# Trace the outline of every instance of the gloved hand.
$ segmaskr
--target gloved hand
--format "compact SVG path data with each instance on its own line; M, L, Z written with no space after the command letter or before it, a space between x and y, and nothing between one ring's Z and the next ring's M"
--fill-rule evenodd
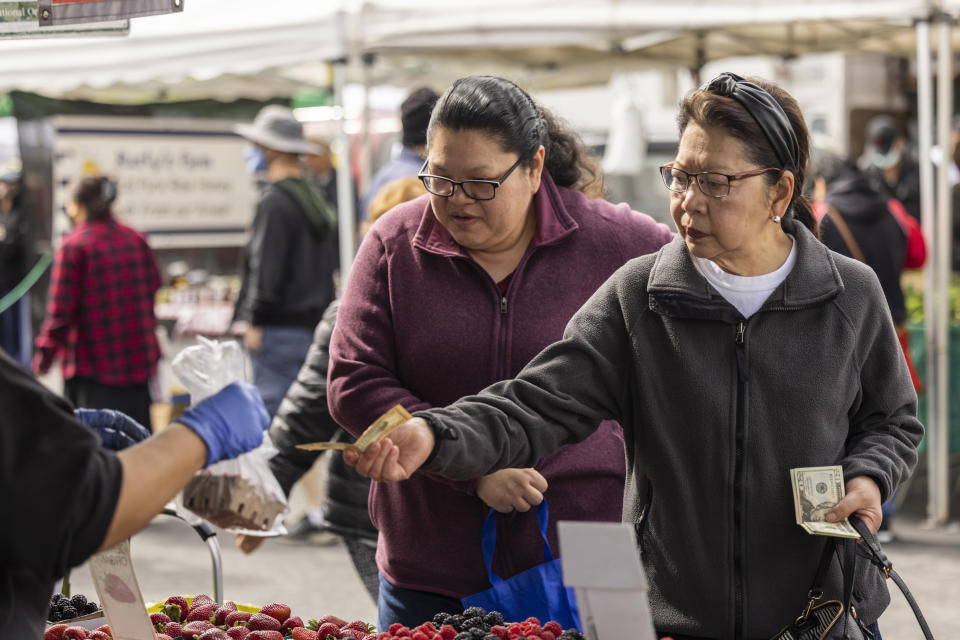
M223 459L233 458L256 448L262 443L263 432L269 424L269 416L259 393L255 387L246 383L231 383L216 394L205 399L189 409L176 421L192 429L205 442L207 449L206 467Z
M93 430L100 436L103 447L116 451L124 449L150 437L150 431L122 412L108 409L81 409L73 411L77 418L85 425Z

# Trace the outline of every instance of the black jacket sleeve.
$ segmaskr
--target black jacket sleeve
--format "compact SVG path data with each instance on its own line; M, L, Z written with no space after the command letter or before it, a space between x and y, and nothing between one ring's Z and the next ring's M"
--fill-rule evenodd
M5 498L7 513L16 514L16 523L0 528L0 569L30 574L53 581L97 551L105 537L116 507L122 482L122 466L113 452L102 449L97 435L77 421L69 404L49 391L0 352L0 404L3 408L3 425L0 429L0 494Z

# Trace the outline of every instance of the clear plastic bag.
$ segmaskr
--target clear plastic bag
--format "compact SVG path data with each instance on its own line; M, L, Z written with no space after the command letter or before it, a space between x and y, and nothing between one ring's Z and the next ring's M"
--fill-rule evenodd
M264 431L263 442L258 448L234 458L216 463L197 473L175 500L177 513L193 525L202 519L232 532L258 536L282 535L286 533L282 521L289 510L284 493L269 467L268 460L278 453L268 434ZM246 362L239 344L233 341L215 341L198 336L198 344L183 349L172 362L173 372L190 393L192 405L216 393L229 384L246 380Z

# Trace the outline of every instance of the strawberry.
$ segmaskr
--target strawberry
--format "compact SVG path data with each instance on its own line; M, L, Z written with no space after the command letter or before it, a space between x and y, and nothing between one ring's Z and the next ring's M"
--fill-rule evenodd
M44 636L44 640L62 640L64 632L69 626L65 624L56 624L46 629Z
M302 627L296 627L291 630L292 640L318 640L319 636L318 632Z
M212 597L206 594L199 594L194 597L191 603L191 609L199 605L210 604L216 604Z
M183 628L180 623L172 621L164 624L164 628L161 630L164 634L174 638L181 636L183 633Z
M341 626L341 630L357 630L362 631L365 635L369 633L369 629L366 623L360 620L356 620Z
M331 615L327 615L319 619L318 622L320 624L328 623L332 623L337 625L338 629L346 624L346 621L336 616Z
M156 635L156 640L172 640L174 639L169 636L165 634L161 633Z
M247 622L247 627L252 631L263 630L280 632L281 624L275 617L259 612L252 615Z
M184 597L180 596L171 596L165 601L163 609L164 613L170 617L172 621L181 622L185 622L186 617L189 612L189 605Z
M253 614L249 612L241 611L235 611L226 615L224 623L227 627L232 627L240 625L246 626L246 624Z
M346 639L363 640L368 634L367 630L362 631L355 629L342 628L340 631L340 639ZM421 634L425 639L426 635L421 632Z
M252 631L245 637L245 640L284 640L283 636L279 631L269 630L258 630Z
M233 640L245 640L246 636L252 632L244 626L240 625L227 629L226 634Z
M540 635L541 640L556 640L556 636L550 631L546 630L541 630Z
M562 626L558 622L554 621L550 621L543 625L542 630L549 631L555 635L553 636L559 637L563 632Z
M214 627L202 633L198 638L198 640L230 640L229 636L221 629Z
M112 633L108 624L104 624L96 629L96 631L101 631L112 637Z
M265 606L260 609L259 613L265 614L275 618L282 624L284 622L290 617L291 611L290 607L284 604L273 603Z
M442 625L439 631L444 640L452 640L458 633L452 625L446 624L447 625ZM518 629L519 631L519 624Z
M159 625L171 622L171 618L167 614L160 612L155 612L150 614L151 625L155 627L157 630L162 632L163 630Z
M433 636L428 636L423 630L416 629L411 636L411 640L429 640Z
M232 612L237 611L237 607L235 603L231 601L227 601L215 611L215 625L225 625L225 619L228 614Z
M328 635L331 635L335 638L340 639L340 630L339 626L331 622L327 622L320 625L317 630L317 633L320 640L325 640Z
M70 626L63 631L62 640L86 640L89 634L88 630L82 627L74 626Z
M211 621L216 612L217 606L215 603L203 604L197 605L195 601L186 619L187 622L200 621Z
M281 633L286 636L294 628L301 627L305 627L303 620L298 616L291 616L286 619L282 624Z
M111 640L111 636L110 636L104 632L93 630L88 636L87 640Z
M182 628L182 636L187 640L196 640L197 637L209 629L215 626L208 621L197 620L199 621L194 621L187 624Z

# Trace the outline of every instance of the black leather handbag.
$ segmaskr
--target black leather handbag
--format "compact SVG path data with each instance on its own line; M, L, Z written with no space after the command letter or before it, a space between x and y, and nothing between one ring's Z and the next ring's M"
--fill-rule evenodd
M855 609L851 604L853 585L858 555L858 545L860 541L847 539L832 539L825 547L813 584L808 594L808 601L800 616L782 628L771 640L872 640L874 635L858 617ZM918 605L904 582L883 552L875 537L857 516L850 516L849 521L861 536L867 560L897 584L914 612L926 640L933 640L933 636ZM831 600L819 603L823 596L823 585L834 554L842 558L841 565L843 573L843 601Z

